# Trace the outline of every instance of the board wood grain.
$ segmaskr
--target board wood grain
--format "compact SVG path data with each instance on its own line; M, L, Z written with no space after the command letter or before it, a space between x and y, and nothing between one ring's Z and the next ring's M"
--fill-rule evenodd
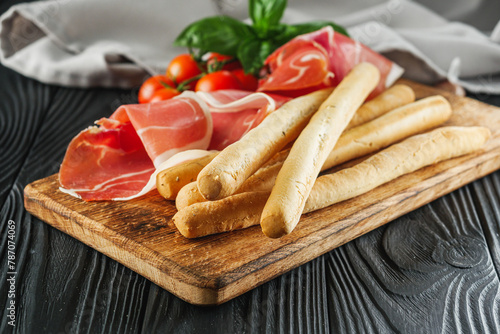
M28 211L54 227L70 235L121 263L184 300L197 305L211 305L220 304L311 260L347 242L466 184L500 168L500 109L468 98L460 97L429 87L406 81L401 81L413 87L418 98L439 94L445 96L450 102L454 111L453 116L445 125L486 126L492 130L492 137L479 152L433 165L399 178L358 197L303 216L293 233L280 239L270 239L264 236L258 226L242 230L192 240L182 237L171 223L171 218L176 211L173 202L166 201L154 191L138 200L123 202L95 202L87 203L58 191L57 174L29 184L25 189L25 206Z

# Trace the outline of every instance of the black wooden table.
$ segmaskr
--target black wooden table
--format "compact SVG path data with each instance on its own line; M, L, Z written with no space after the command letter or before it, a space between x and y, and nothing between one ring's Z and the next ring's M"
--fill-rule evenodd
M136 102L136 90L76 89L47 85L24 77L0 66L0 208L1 212L0 277L1 333L308 333L498 333L500 327L500 170L462 188L322 256L237 298L217 307L198 307L186 303L132 271L27 213L23 204L23 188L29 183L57 172L68 144L72 137L101 117L110 115L119 104ZM500 96L474 95L480 101L500 106ZM7 3L0 5L0 13L9 8Z

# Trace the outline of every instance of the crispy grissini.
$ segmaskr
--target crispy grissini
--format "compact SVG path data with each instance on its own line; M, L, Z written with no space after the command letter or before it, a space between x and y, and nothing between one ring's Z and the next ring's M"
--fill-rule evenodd
M374 119L392 110L412 102L415 100L415 95L411 87L402 84L398 84L389 88L373 99L363 104L356 112L347 128L348 129ZM195 180L202 168L206 166L218 153L213 153L214 155L196 159L168 168L160 172L157 177L157 188L160 194L168 200L175 200L178 193L182 187ZM279 153L269 160L266 164L272 164L274 159L280 158ZM286 155L280 157L286 158L289 150L287 150Z
M332 89L328 88L311 93L291 100L269 115L258 125L239 140L222 150L199 174L197 180L199 191L206 199L211 200L221 199L234 193L243 182L269 159L297 137L324 100L330 95Z
M198 189L197 183L198 182L194 181L187 184L180 189L175 199L175 205L177 210L179 211L188 206L195 203L208 201L201 195Z
M323 171L345 162L377 151L405 138L430 129L442 124L450 117L452 112L450 104L444 97L437 95L428 97L395 109L369 122L346 131L341 135L336 145L327 158L321 169ZM289 150L283 150L246 180L236 192L239 193L253 191L270 191L283 162L288 154ZM176 206L178 210L197 202L201 202L205 200L199 192L195 183L190 183L180 190L176 199Z
M402 175L410 173L423 167L437 163L441 161L473 152L477 150L487 141L491 134L490 129L483 127L453 127L449 126L436 129L427 133L411 137L398 144L395 144L352 167L330 174L318 177L304 207L304 213L311 212L344 200L352 198L367 192Z
M278 173L287 154L278 154L272 163L267 163L248 179L242 185L235 193L252 192L261 192L265 194L271 190L273 186ZM177 210L181 210L186 207L195 203L207 201L201 194L198 189L197 182L195 181L188 184L181 188L176 197L175 202ZM288 149L287 151L282 151L279 153L288 153ZM229 196L225 198L232 197Z
M250 227L259 223L260 213L266 202L270 192L250 192L246 193L236 194L219 200L202 202L191 205L177 212L172 219L179 232L185 237L190 238L194 238Z
M413 135L423 132L440 125L449 119L452 113L452 109L450 104L441 94L424 98L396 109L367 123L358 126L347 131L342 134L334 148L325 160L321 170L325 170L350 160L375 152L396 142Z
M258 170L258 171L248 178L236 192L236 193L249 192L247 191L257 192L255 191L269 192L273 186L277 175L285 159L288 154L289 150L285 150L280 152L267 163ZM191 182L180 189L176 198L175 203L177 210L180 210L192 204L206 201L199 191L196 182Z
M156 178L157 190L165 199L174 200L182 187L191 182L195 181L198 174L208 163L214 159L218 152L214 152L206 156L188 161L168 168L158 173Z
M483 127L442 127L421 135L416 135L375 154L361 163L334 173L320 176L315 183L302 213L311 212L360 195L400 176L441 161L471 153L481 148L490 136L490 130ZM260 221L260 216L270 192L247 192L228 197L222 200L207 202L196 203L181 210L173 217L174 223L184 237L193 238L258 225Z
M396 84L377 96L371 100L364 103L356 112L346 128L346 130L360 125L370 121L384 114L389 111L412 102L415 101L415 94L412 88L403 84Z
M378 83L380 79L379 70L373 65L369 63L360 63L353 68L325 101L296 139L277 177L269 198L264 208L261 218L261 226L265 235L275 238L288 234L294 229L299 220L307 198L324 162L335 145L339 137L351 120L355 112Z

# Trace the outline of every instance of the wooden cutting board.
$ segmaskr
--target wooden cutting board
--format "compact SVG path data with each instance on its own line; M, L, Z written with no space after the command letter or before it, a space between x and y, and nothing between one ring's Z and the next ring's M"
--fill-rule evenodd
M296 229L289 235L278 240L265 237L258 226L242 230L191 240L182 237L171 223L171 218L176 211L174 203L165 200L154 191L141 199L124 202L95 202L87 203L58 191L57 174L31 183L25 189L25 206L28 211L42 220L123 264L179 297L193 304L210 305L223 303L386 223L466 184L500 168L500 109L468 98L460 97L412 82L402 81L414 88L417 98L438 94L444 95L451 103L455 113L446 125L479 125L489 127L492 131L492 137L480 152L439 163L399 178L358 197L303 216Z

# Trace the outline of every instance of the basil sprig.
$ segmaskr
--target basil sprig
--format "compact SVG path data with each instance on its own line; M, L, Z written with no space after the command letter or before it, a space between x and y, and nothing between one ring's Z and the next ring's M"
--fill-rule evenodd
M174 45L186 47L192 50L197 48L199 55L208 52L214 52L235 57L240 61L246 73L258 74L263 65L266 58L276 49L298 35L309 33L329 25L337 32L348 35L344 28L332 22L318 21L291 25L280 23L282 17L287 4L287 0L249 0L249 15L252 21L251 25L224 15L205 18L191 24L184 29L174 42Z

